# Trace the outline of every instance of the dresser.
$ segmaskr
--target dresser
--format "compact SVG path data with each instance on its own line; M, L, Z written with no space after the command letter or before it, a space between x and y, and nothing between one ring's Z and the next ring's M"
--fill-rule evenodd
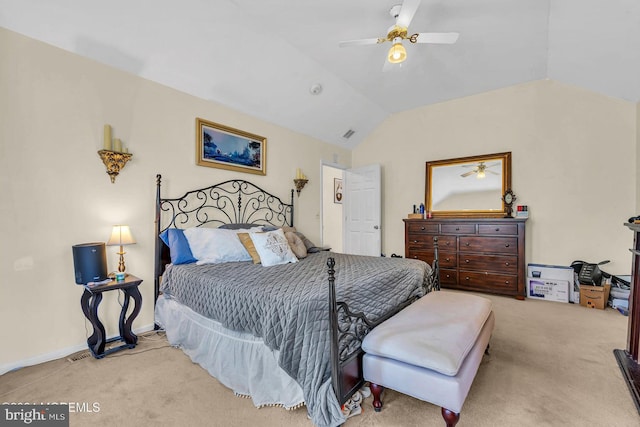
M503 295L524 299L525 295L526 268L525 261L525 219L507 218L440 218L436 219L405 219L405 254L407 258L419 259L432 264L434 257L434 248L433 237L438 236L438 243L440 274L440 283L443 288L477 291Z

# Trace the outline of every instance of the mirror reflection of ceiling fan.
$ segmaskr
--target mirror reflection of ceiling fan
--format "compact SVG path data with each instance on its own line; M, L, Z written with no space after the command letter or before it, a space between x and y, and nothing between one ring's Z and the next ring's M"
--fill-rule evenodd
M499 175L499 173L488 169L501 164L498 162L491 165L486 165L485 162L480 162L476 165L462 165L462 167L473 167L474 169L470 171L464 173L459 176L465 178L474 174L477 174L477 178L480 179L484 178L488 172L495 175Z
M392 45L387 55L387 60L385 63L397 64L405 61L407 57L407 53L405 48L402 43L404 39L412 43L451 44L457 41L459 34L454 32L444 33L416 33L409 35L408 28L420 4L421 0L404 0L403 4L399 4L392 7L389 12L391 16L395 19L395 25L391 26L387 31L387 35L383 37L345 41L338 42L340 47L346 47L366 45L379 44L389 41Z

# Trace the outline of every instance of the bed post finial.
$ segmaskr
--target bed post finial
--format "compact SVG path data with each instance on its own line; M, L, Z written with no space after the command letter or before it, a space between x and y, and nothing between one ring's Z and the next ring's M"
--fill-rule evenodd
M329 257L327 261L328 270L329 292L329 310L331 350L332 379L332 383L334 391L338 397L341 396L341 390L339 374L340 362L338 344L339 346L338 315L335 286L335 272L334 268L335 264L335 260L333 257Z

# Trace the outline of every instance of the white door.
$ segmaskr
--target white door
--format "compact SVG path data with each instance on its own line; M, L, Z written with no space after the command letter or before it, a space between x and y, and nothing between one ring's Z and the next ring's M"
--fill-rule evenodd
M351 254L381 256L381 171L379 163L355 169L344 170L343 188L344 240L344 252Z

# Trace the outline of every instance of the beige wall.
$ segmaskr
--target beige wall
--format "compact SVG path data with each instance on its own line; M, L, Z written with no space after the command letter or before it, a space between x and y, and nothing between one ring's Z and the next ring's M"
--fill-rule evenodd
M611 260L605 271L621 274L630 274L630 256L628 250L632 243L632 234L622 225L637 209L637 186L636 181L638 134L636 129L639 118L636 105L548 80L528 83L393 115L353 151L353 167L378 162L383 166L383 252L404 253L403 221L414 205L424 200L425 161L512 151L512 187L518 198L516 204L529 205L530 218L527 222L527 262L567 265L578 258L589 261Z
M74 284L72 244L107 240L113 224L128 223L138 243L126 248L126 264L130 272L144 279L141 289L144 300L142 312L134 324L134 330L153 325L153 266L155 179L157 172L163 175L163 195L177 197L186 191L236 177L248 179L288 201L297 166L303 169L310 180L299 198L295 196L296 226L311 239L319 242L320 234L320 161L338 159L343 164L350 165L350 152L242 114L217 104L193 97L32 40L0 28L0 211L1 217L0 274L0 373L11 368L67 354L69 350L86 348L86 338L92 327L86 322L79 305L82 288ZM267 176L236 173L195 165L195 117L200 117L267 137ZM134 155L112 185L97 152L103 145L103 126L106 122L113 126L114 137L121 138ZM106 295L99 309L109 336L117 335L117 319L120 307L113 291ZM109 269L115 269L117 264L116 248L107 247Z

